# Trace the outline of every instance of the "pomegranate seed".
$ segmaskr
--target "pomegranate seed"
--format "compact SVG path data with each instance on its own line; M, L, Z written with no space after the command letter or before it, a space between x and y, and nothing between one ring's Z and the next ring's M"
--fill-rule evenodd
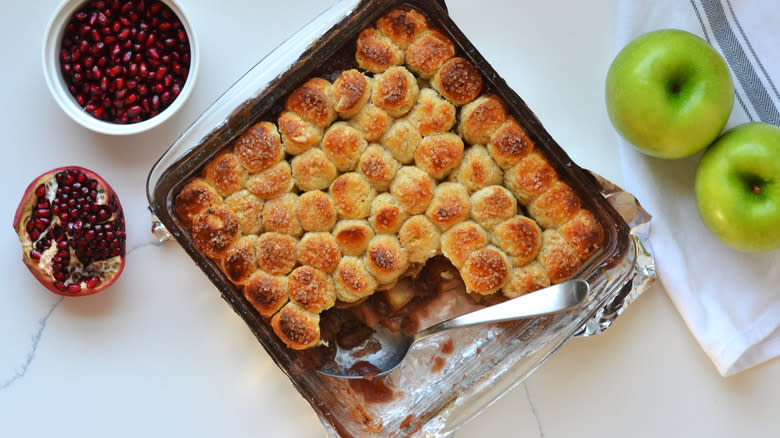
M138 105L134 105L134 106L129 107L126 113L128 117L132 117L136 116L141 113L143 109L142 107Z
M40 184L36 189L35 193L36 197L40 198L45 196L47 191L46 187L44 184Z

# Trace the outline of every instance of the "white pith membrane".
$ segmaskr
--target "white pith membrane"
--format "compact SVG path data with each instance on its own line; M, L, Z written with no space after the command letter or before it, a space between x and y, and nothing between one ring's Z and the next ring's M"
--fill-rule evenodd
M25 204L23 212L19 222L18 236L22 245L24 260L29 266L38 271L35 275L40 279L44 278L53 284L57 281L54 276L54 259L59 251L56 239L52 237L50 245L42 251L40 256L37 260L31 256L31 252L35 249L38 242L45 240L58 225L62 229L69 243L72 238L72 233L66 230L66 226L58 215L51 213L49 225L42 231L37 239L33 240L27 229L27 224L32 220L36 205L42 200L35 193L42 183L46 188L46 193L44 197L51 206L57 195L58 184L56 178L56 174L51 174L47 179L36 184L29 198ZM58 288L63 292L67 292L67 288L74 284L79 284L79 291L73 293L82 293L89 290L103 287L106 280L114 277L122 269L124 253L105 259L92 261L86 266L77 258L74 247L68 246L67 251L69 255L66 277L61 280L66 288ZM98 184L95 189L97 193L94 204L101 206L108 206L108 196L98 180ZM109 220L101 223L113 222L120 215L113 212ZM97 284L89 284L92 278L98 278ZM94 179L85 174L88 180Z

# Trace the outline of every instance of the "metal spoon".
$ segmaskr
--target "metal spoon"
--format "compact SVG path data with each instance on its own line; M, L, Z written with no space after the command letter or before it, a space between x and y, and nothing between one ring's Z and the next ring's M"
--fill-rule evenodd
M579 305L589 293L589 284L583 280L570 280L510 300L474 311L439 323L411 335L402 330L394 333L377 325L372 337L381 344L381 348L373 354L354 353L361 348L346 350L338 346L334 362L316 369L320 373L330 376L351 379L359 379L365 377L352 369L356 366L366 365L368 369L366 377L377 377L389 373L400 365L413 345L425 338L448 330L483 324L541 316L563 311Z

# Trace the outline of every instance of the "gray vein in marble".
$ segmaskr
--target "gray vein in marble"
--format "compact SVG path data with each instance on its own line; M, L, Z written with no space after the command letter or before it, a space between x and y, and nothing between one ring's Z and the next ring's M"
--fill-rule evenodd
M32 338L31 348L27 355L26 359L20 368L15 374L0 385L0 390L4 390L11 386L15 382L23 377L24 377L34 358L41 338L49 318L63 300L65 297L60 297L50 308L44 317L39 320L39 326L37 331Z
M33 335L30 349L25 360L19 370L12 376L4 381L0 386L0 391L5 390L18 380L24 377L31 364L34 359L39 343L49 318L53 313L65 297L60 297L51 307L48 311L39 321L39 326L37 332ZM159 243L155 241L150 241L135 246L127 250L126 256L140 248L151 246L159 246Z
M533 400L530 393L527 382L524 381L523 384L527 400L529 404L533 415L536 421L537 426L539 435L540 438L544 438L545 435L541 420L537 411Z
M150 241L138 244L127 250L126 255L126 256L139 249L147 247L154 246L159 247L160 245L161 247L164 242L160 242L156 240L152 241Z

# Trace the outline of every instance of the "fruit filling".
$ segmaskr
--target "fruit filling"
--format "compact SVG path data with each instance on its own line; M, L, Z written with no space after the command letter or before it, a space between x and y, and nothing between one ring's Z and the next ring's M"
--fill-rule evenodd
M113 279L121 269L125 252L126 235L123 214L116 195L109 191L96 179L90 177L80 169L73 168L62 170L40 179L28 201L29 215L24 227L27 239L22 238L30 262L49 275L54 289L67 294L79 294L106 286L105 282Z
M169 7L160 1L89 0L76 10L66 25L59 57L62 74L70 92L80 106L97 119L120 124L136 123L153 117L169 106L180 93L187 78L190 66L190 45L188 36L181 21Z

